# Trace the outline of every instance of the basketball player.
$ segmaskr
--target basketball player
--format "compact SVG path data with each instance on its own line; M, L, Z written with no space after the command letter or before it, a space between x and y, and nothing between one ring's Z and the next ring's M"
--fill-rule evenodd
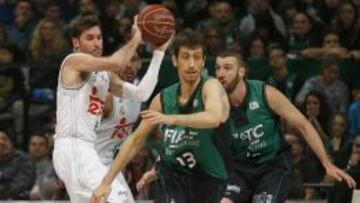
M297 128L301 133L310 147L317 156L326 170L327 174L339 181L345 180L351 188L356 184L352 178L332 164L324 149L323 143L316 131L308 121L288 100L284 95L274 88L265 84L264 82L253 80L248 80L244 78L245 70L241 56L237 53L233 52L225 52L216 57L216 75L218 79L224 86L229 96L231 107L229 119L233 138L232 143L233 156L235 161L234 172L230 175L223 199L220 203L247 203L252 201L256 203L273 203L284 202L290 187L290 181L292 170L290 154L284 145L284 141L279 129L278 115L291 125Z
M178 72L180 82L162 90L153 100L148 111L141 112L143 119L139 126L125 142L110 169L100 185L93 193L92 203L100 202L110 191L111 184L120 170L124 168L144 144L146 137L157 124L163 124L164 136L162 143L163 150L160 154L161 159L157 169L163 181L166 198L166 202L188 203L199 202L219 202L219 193L227 177L226 165L222 157L222 151L218 151L217 144L226 140L226 121L228 117L229 107L228 99L222 86L217 80L202 77L201 73L204 67L204 48L202 34L191 30L185 30L177 36L174 42L174 53L172 57L173 63Z
M116 72L122 70L129 62L139 44L142 43L141 34L136 24L133 25L133 35L129 42L120 49L108 57L101 57L102 53L102 34L100 28L98 19L92 15L78 17L73 23L72 43L74 47L75 53L68 55L63 61L60 67L57 95L57 121L53 157L54 165L56 172L60 178L65 184L66 188L72 202L76 203L89 202L91 197L92 190L99 184L107 169L101 162L99 157L95 150L94 144L96 137L95 131L99 124L104 106L104 102L105 96L108 90L114 95L127 97L139 97L143 92L142 90L130 83L120 80L118 76L111 72ZM112 185L112 191L109 196L108 202L129 202L133 199L127 195L127 188L121 185L117 180ZM161 62L161 53L159 59Z
M138 87L141 88L145 83L148 87L143 87L146 93L142 95L142 98L132 97L128 98L118 97L109 93L105 99L102 119L100 125L96 131L97 137L95 144L96 151L97 151L103 164L109 167L116 153L123 142L133 131L133 127L139 116L142 102L148 99L155 88L161 63L163 52L157 49L154 54L147 72L140 83L136 78L138 72L142 63L140 57L137 52L136 52L124 69L118 72L119 79L134 84L139 83ZM127 186L126 180L124 178L122 173L119 173L117 180L123 185ZM130 196L132 196L129 188L128 190ZM152 79L151 81L147 81L147 79ZM154 76L147 77L152 74ZM156 56L160 54L160 57Z

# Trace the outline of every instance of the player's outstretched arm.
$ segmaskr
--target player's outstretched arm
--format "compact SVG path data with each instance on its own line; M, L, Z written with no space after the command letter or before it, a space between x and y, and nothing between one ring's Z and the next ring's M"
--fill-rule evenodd
M158 81L158 77L161 64L163 60L165 52L169 45L172 41L173 37L171 37L168 41L159 47L155 48L150 64L144 76L140 82L137 86L133 84L121 80L116 74L112 73L112 78L110 84L110 91L114 94L120 97L128 98L143 102L147 101L153 92L155 88Z
M281 117L285 119L289 124L297 128L301 133L312 150L318 158L326 170L327 174L339 181L345 180L350 188L354 188L356 185L355 181L347 174L332 164L326 152L322 141L318 133L302 113L300 113L294 105L292 105L286 97L276 89L272 87L267 85L265 91L268 102L271 109L277 114Z
M133 23L133 33L132 37L127 44L126 44L118 50L108 57L96 57L89 54L83 53L77 53L70 57L66 62L66 67L70 67L71 69L76 70L80 72L91 72L103 70L113 71L117 71L122 68L127 64L128 64L131 58L134 54L137 48L142 42L141 33L138 27L137 28L137 23ZM138 22L136 21L137 16L136 15L134 22Z
M152 124L162 124L175 125L196 128L214 128L218 126L225 121L226 121L229 115L229 109L230 109L227 95L221 84L215 79L208 79L204 85L202 95L204 102L205 107L203 112L189 114L169 115L165 115L161 113L150 110L145 111L141 112L142 118Z
M107 199L107 195L109 194L113 180L115 179L117 175L127 164L139 151L144 145L146 137L151 131L155 127L144 121L142 121L139 126L129 137L124 143L104 178L102 182L93 192L91 203L99 203ZM158 94L151 103L150 108L155 111L161 111L161 108L159 96Z

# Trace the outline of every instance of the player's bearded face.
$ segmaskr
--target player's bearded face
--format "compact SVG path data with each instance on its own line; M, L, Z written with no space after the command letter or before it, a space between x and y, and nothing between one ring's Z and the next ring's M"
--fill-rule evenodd
M200 46L196 47L181 47L177 56L173 56L173 65L177 67L179 75L180 78L188 82L193 82L197 81L200 76L203 69L204 63L204 57L203 48Z
M80 37L73 40L74 47L80 51L81 52L87 53L92 55L98 57L102 55L103 47L103 43L102 34L100 29L97 25L84 31L80 36Z
M223 58L219 56L216 60L216 76L217 78L222 84L226 90L228 94L231 94L237 85L241 78L240 79L239 72L239 68L235 58L233 57L227 57Z

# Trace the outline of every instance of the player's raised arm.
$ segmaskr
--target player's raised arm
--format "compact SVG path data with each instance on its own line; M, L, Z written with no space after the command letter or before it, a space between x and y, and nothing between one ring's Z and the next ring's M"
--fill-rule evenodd
M114 161L111 166L109 170L103 179L102 183L96 189L93 193L91 203L96 203L100 202L104 199L106 199L107 195L110 191L112 182L116 177L117 175L127 164L139 151L143 147L146 137L151 131L155 127L146 121L141 121L139 126L129 137L122 146ZM160 96L161 95L157 95L153 100L149 108L154 111L161 111Z
M197 128L211 128L218 127L222 123L228 119L229 113L229 108L230 110L228 99L225 91L219 81L215 79L210 79L204 83L204 88L202 94L204 101L204 111L197 113L187 114L169 115L165 115L161 113L150 110L144 111L141 114L144 119L153 124L163 124L176 125Z
M118 50L108 57L101 57L102 53L102 45L103 41L99 23L97 18L94 16L87 16L89 17L79 19L76 26L73 31L72 41L74 46L75 51L80 48L80 38L84 42L89 42L92 44L88 46L82 46L82 49L86 48L86 50L78 50L83 53L78 53L74 54L65 62L64 66L71 69L81 72L90 72L102 70L116 71L123 67L128 63L135 52L140 43L142 43L141 32L137 26L137 22L133 24L133 33L132 37L129 42ZM78 30L76 29L81 29L81 24L91 23L94 25L86 31ZM134 21L136 22L136 16Z
M155 88L158 81L158 77L160 69L161 64L166 50L172 41L174 34L168 41L159 47L155 48L150 64L144 76L138 85L133 84L122 80L114 73L112 74L110 84L110 91L117 96L136 100L144 102L148 100Z
M345 180L349 186L349 187L354 188L356 185L355 181L347 174L336 167L330 160L325 150L323 143L320 138L317 132L307 119L290 103L286 97L277 90L270 86L266 86L265 92L270 108L276 113L287 121L291 125L297 128L301 133L312 150L318 158L326 170L327 174L339 181Z

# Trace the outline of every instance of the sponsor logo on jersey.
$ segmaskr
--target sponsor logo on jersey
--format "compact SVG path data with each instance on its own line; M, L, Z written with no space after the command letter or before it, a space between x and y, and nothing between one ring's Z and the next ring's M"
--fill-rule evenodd
M252 110L258 109L260 107L258 102L256 101L251 101L249 104L249 109Z
M264 134L263 130L262 132L263 124L259 124L254 127L250 128L249 128L245 130L240 133L233 133L233 137L236 139L247 140L250 142L254 140L258 139L264 135Z

